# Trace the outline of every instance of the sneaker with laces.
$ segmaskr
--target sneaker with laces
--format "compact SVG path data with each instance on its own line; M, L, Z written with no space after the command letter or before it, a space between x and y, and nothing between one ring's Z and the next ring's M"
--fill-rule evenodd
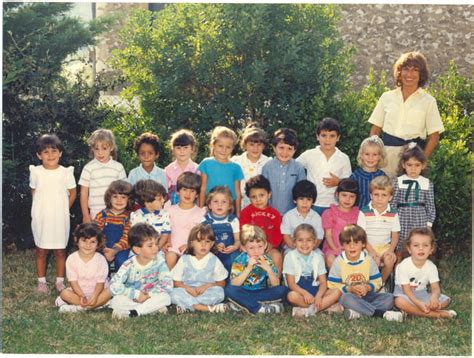
M348 320L353 320L361 318L362 316L360 313L354 310L350 309L344 309L344 317Z
M73 305L66 304L59 306L59 313L73 313L80 312L86 310L82 307L77 305Z
M227 304L230 310L234 311L235 312L239 312L250 313L250 311L246 308L241 305L235 301L229 298L228 297L228 302Z
M307 308L299 307L293 307L292 310L292 317L306 317L307 315Z
M327 312L330 314L343 314L344 310L344 308L340 303L336 303L327 308L326 312Z
M227 304L223 303L219 303L221 304L211 305L209 305L208 308L209 312L214 313L223 313L227 311L228 309L228 308Z
M60 292L66 288L63 281L59 281L61 282L56 282L55 285L56 290L59 292Z
M126 310L114 309L112 313L112 318L117 319L127 319L131 317L130 315L130 311Z
M158 313L163 314L167 314L168 312L168 310L166 306L165 306L163 307L162 307L158 309Z
M273 308L275 312L276 313L280 313L284 312L284 307L283 303L279 302L276 302L268 304L268 306Z
M403 321L404 319L403 314L402 312L396 311L387 311L383 314L383 318L388 321L404 322Z
M451 318L451 319L456 317L457 315L456 311L452 310L448 310L447 313L448 311L449 318Z
M48 293L48 288L47 283L43 282L38 282L36 290L37 293L44 294Z
M176 312L177 314L181 314L189 312L191 312L190 310L182 306L177 305L176 308Z

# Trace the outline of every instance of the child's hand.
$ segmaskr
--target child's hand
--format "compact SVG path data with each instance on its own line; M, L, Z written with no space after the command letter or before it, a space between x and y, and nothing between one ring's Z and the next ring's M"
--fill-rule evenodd
M185 287L186 292L190 294L191 296L196 297L199 295L197 292L196 288L188 286Z
M90 214L85 214L84 216L83 214L83 219L82 223L91 223L92 221Z
M168 240L163 246L161 249L163 252L164 253L166 254L171 246L172 246L170 242Z
M205 284L201 286L195 288L196 293L199 295L203 294L207 289L211 287L212 286L208 283L209 284Z
M415 305L421 310L425 313L429 313L430 311L430 307L422 301L418 300L414 301Z
M257 261L257 265L267 272L268 273L272 271L271 267L268 262L264 256L260 256Z
M254 258L249 258L247 265L247 268L251 270L257 265L257 260Z
M103 252L105 257L109 262L113 261L117 252L115 249L109 248L104 248Z
M224 243L218 243L220 244L216 245L216 250L217 248L218 252L223 253L225 253L225 247Z
M136 299L135 300L136 302L141 303L142 303L149 299L150 297L148 293L141 291L140 292L139 297Z
M184 252L187 248L187 244L182 244L184 245L181 245L178 249L181 254L185 253Z
M377 266L380 266L381 264L381 256L380 258L377 254L373 253L375 254L371 255Z
M391 251L386 251L383 255L383 259L385 263L390 263L395 264L396 260L397 262L397 257L395 253Z
M338 177L332 173L329 173L330 177L327 177L323 178L323 184L327 187L334 187L338 185L340 181L339 177Z
M313 304L314 302L315 297L305 290L304 290L303 294L302 294L304 302L307 304Z
M235 245L229 245L229 246L222 248L224 249L220 252L226 253L224 254L229 254L237 250L239 248Z
M430 310L434 310L435 311L440 309L441 307L441 305L439 301L436 297L432 296L431 296L429 301L428 305L427 305Z
M88 300L85 296L81 296L83 297L80 297L80 306L83 307L87 306L88 304Z
M88 301L86 306L91 307L95 305L96 305L98 298L98 297L93 295L93 297L92 295Z
M317 311L320 311L322 307L322 297L316 296L314 298L314 306L316 307Z

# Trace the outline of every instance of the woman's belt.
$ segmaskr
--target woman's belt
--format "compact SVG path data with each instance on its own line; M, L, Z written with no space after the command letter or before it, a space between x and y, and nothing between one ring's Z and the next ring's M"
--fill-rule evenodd
M389 134L384 132L382 136L382 139L384 143L384 145L389 146L403 146L411 142L415 142L416 143L423 149L424 149L426 143L427 142L420 137L419 137L411 139L405 140L395 136L393 136Z

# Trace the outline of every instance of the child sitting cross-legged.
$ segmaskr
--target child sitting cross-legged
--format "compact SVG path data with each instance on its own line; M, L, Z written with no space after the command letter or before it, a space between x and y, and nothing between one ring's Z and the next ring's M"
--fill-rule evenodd
M130 218L132 226L138 223L143 222L151 224L160 235L159 245L160 249L165 250L168 243L171 230L169 213L163 209L166 196L166 190L163 185L151 179L144 180L139 180L133 187L132 195L141 208L131 213Z
M344 308L344 314L347 319L351 320L367 316L382 317L389 321L403 321L403 315L401 312L391 311L394 304L394 296L390 293L377 293L382 284L381 275L375 262L364 249L367 243L367 237L365 231L357 225L349 224L344 227L339 236L343 251L334 261L328 276L328 288L339 288L341 296L339 302Z
M135 255L124 262L117 273L113 276L110 287L113 298L110 305L113 310L112 317L120 319L155 313L156 312L167 312L166 308L171 302L169 293L171 292L173 285L172 277L167 265L163 254L159 249L158 242L159 234L151 225L144 223L135 224L130 230L129 235L129 243Z
M56 299L55 303L59 308L59 313L72 312L76 312L100 308L110 300L111 296L109 291L107 278L108 274L108 265L105 257L97 252L104 244L104 237L96 224L90 223L85 223L78 226L75 230L73 236L78 249L67 258L66 263L66 270L67 276L70 286L60 292L60 296Z
M316 243L316 233L313 227L309 224L304 223L297 226L293 234L295 250L291 251L285 256L283 270L288 287L290 290L287 297L289 303L293 305L292 316L298 317L307 316L312 316L321 311L335 304L340 296L336 290L327 291L326 269L322 255L314 251Z
M199 311L217 313L221 313L227 311L227 305L220 302L224 301L224 289L225 283L228 273L219 259L211 252L215 247L216 243L212 227L210 225L202 223L197 225L191 230L188 241L188 248L184 255L181 257L172 271L174 286L171 296L171 302L176 305L177 314L189 311Z
M231 283L225 289L225 294L229 301L229 307L233 310L238 311L242 310L253 314L260 313L278 313L283 312L283 305L281 301L286 296L287 288L280 285L277 270L270 257L265 254L267 243L267 239L264 232L260 227L252 225L243 225L241 232L241 245L243 252L234 260L231 273Z

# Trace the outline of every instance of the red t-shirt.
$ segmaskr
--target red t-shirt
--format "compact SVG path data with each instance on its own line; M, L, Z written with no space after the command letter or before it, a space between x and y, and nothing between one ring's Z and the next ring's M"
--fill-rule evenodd
M275 209L269 206L264 209L259 209L255 208L251 203L241 211L239 220L241 227L246 224L254 225L259 227L265 232L268 241L273 247L278 248L281 243L283 238L281 232L281 226L282 218L280 213Z

